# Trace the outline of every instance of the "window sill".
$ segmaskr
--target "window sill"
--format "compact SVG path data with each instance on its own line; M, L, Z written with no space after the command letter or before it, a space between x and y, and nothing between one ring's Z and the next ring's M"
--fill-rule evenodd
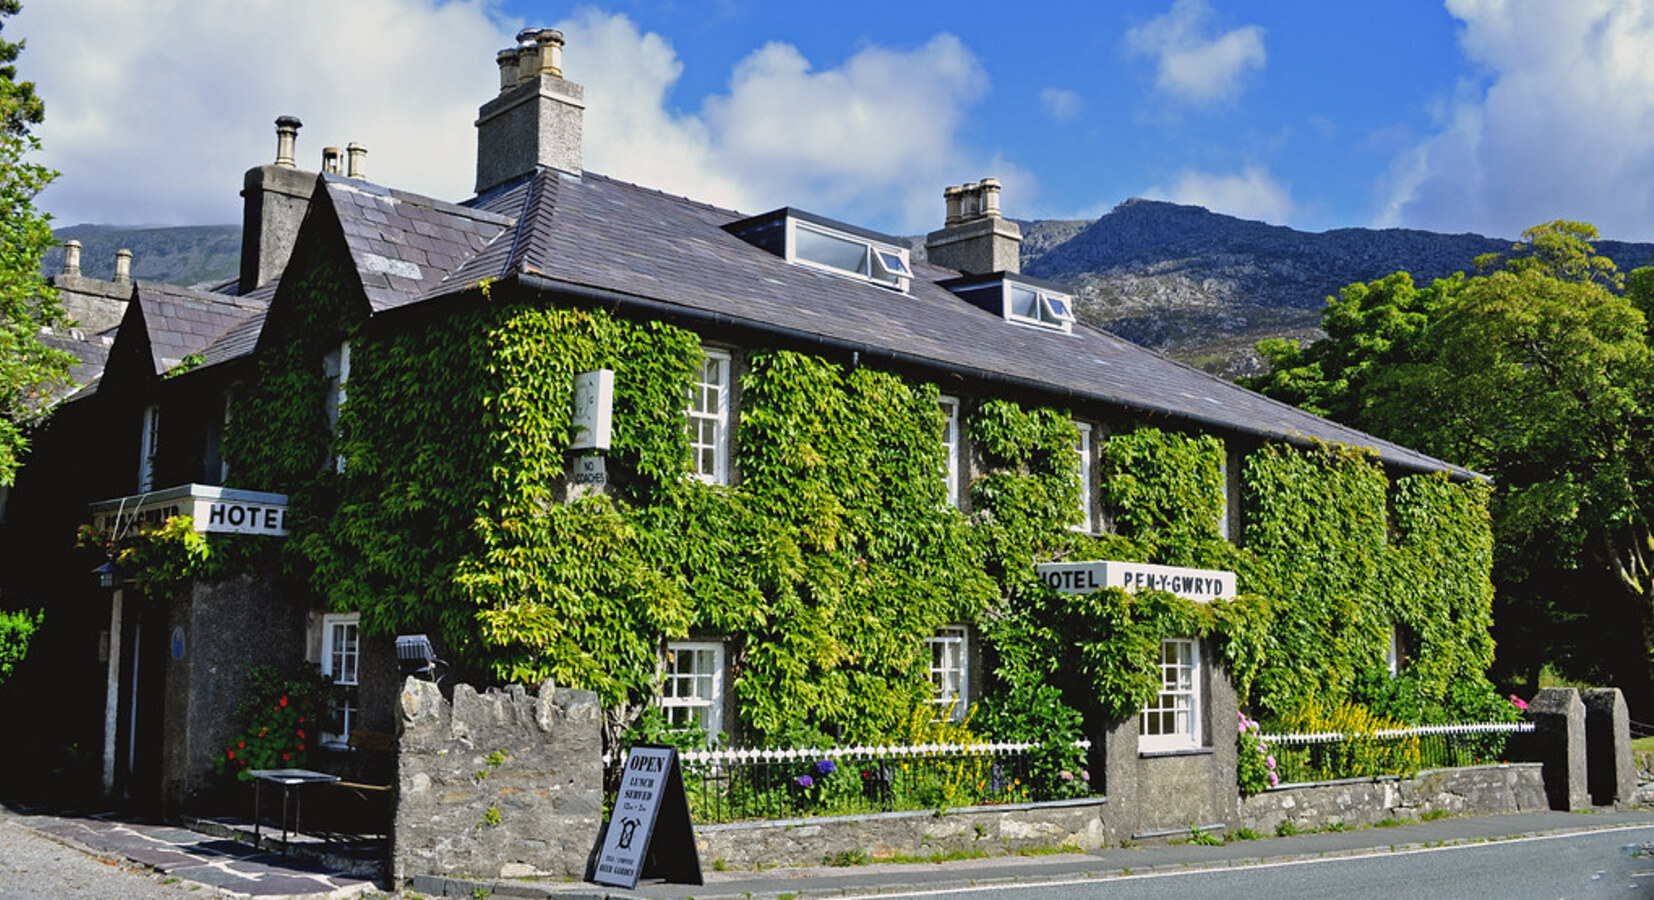
M1198 747L1139 750L1139 758L1154 758L1210 755L1215 752L1213 748L1208 746Z

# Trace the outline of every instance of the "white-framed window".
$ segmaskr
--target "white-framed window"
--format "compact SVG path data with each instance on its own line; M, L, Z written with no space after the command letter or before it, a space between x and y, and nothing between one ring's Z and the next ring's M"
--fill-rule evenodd
M326 410L330 434L337 440L340 412L346 401L346 394L350 368L350 341L343 341L323 357L323 372L327 379ZM345 468L345 457L341 454L336 453L334 459L334 471L343 472Z
M1096 521L1092 458L1092 428L1089 424L1075 421L1074 425L1078 431L1078 438L1075 447L1078 459L1080 520L1072 528L1077 531L1090 532L1095 530Z
M908 249L789 216L787 222L787 259L792 262L841 274L850 275L905 292L908 288L912 277Z
M1179 638L1162 640L1159 658L1161 686L1156 696L1141 712L1140 750L1147 752L1183 750L1200 746L1201 732L1200 649L1196 640Z
M969 659L968 630L962 626L948 626L939 629L927 641L930 657L929 674L933 689L932 702L937 705L937 720L962 721L967 713L969 704Z
M717 642L669 642L666 649L665 675L658 703L670 725L676 728L700 728L711 743L717 740L722 729L722 715L724 700L724 646Z
M1070 332L1075 321L1072 298L1068 295L1006 280L1004 286L1005 318L1011 322Z
M704 359L689 388L687 420L692 456L691 473L706 483L725 485L731 483L729 470L731 354L718 350L706 350Z
M942 395L939 401L944 420L942 440L945 458L944 469L945 486L947 502L955 508L961 508L961 491L960 482L962 445L960 439L959 402L957 398Z
M1385 662L1387 671L1391 677L1397 677L1401 674L1403 655L1401 626L1392 624L1385 653Z
M358 684L360 652L359 613L324 614L322 629L321 672L335 685L352 689ZM334 705L340 728L339 733L324 733L321 738L323 743L342 746L348 743L357 713L354 691L348 689L343 700Z
M155 468L158 455L161 425L161 407L157 404L150 404L142 412L137 488L138 492L145 492L155 489Z

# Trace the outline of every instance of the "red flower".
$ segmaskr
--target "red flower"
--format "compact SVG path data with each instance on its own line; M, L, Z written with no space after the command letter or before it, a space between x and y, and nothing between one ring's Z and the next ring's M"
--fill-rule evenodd
M289 701L287 696L282 696L279 701L279 707L286 707Z
M235 752L233 749L227 751L228 759L233 760L235 759Z
M305 732L301 729L296 730L296 736L302 740L305 736Z
M301 752L305 751L306 747L303 743L299 743L297 750Z
M237 747L243 749L246 747L244 740L240 742L238 742Z
M292 757L287 753L283 753L282 756L283 761L288 761Z

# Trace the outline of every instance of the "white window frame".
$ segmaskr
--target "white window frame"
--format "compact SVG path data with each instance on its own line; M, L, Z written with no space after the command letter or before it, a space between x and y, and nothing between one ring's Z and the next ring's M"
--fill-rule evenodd
M888 287L906 293L909 288L913 274L911 269L908 249L788 216L787 218L785 256L788 262L839 275L851 277ZM799 230L821 236L863 246L863 258L858 269L846 269L806 258L797 254Z
M141 493L153 490L155 486L156 463L158 454L161 425L161 408L159 404L149 404L142 412L137 490Z
M1203 703L1201 647L1198 640L1183 638L1162 639L1158 660L1162 686L1140 715L1139 751L1147 753L1189 750L1202 747L1204 707Z
M1069 295L1005 279L1001 284L1004 319L1013 323L1070 333L1076 320L1074 312L1074 298ZM1014 313L1013 292L1018 289L1035 293L1035 317Z
M687 727L688 723L674 720L676 716L684 716L704 731L709 744L717 741L723 729L723 709L725 701L725 648L721 642L699 641L675 641L667 643L663 678L656 704L666 715L670 725ZM687 670L680 667L686 660L692 662ZM710 660L706 666L697 665L704 660Z
M321 743L336 747L347 746L358 711L353 690L359 683L361 652L359 625L359 613L330 613L323 616L320 666L322 675L336 685L347 689L343 700L333 707L339 716L340 729L338 733L322 733ZM350 649L338 651L350 660L346 671L336 671L334 657L336 649L336 630L346 634L351 644Z
M350 343L347 339L325 355L323 361L323 371L328 381L326 404L329 429L336 448L339 431L339 419L346 400L350 366ZM347 461L342 453L334 453L334 472L343 473Z
M1402 663L1402 642L1401 625L1392 624L1389 633L1389 638L1385 653L1385 662L1388 673L1392 678L1399 677L1401 673Z
M691 454L691 471L694 477L709 484L726 485L730 484L730 440L732 355L724 350L706 349L701 367L691 381L686 409L686 426L689 431ZM710 440L701 439L709 426ZM716 397L707 397L710 391L716 391ZM709 459L711 463L709 468L704 465Z
M932 701L937 707L936 721L963 721L968 711L970 700L970 644L968 627L960 625L950 625L938 629L926 642L929 657L928 670L933 692Z
M1078 440L1075 448L1079 463L1080 499L1081 522L1071 526L1071 530L1089 533L1096 531L1096 516L1095 487L1093 483L1092 442L1093 427L1088 423L1073 421L1078 433Z
M939 404L944 417L944 424L942 438L943 451L945 456L944 473L947 503L955 508L962 508L960 477L962 466L962 444L960 438L960 402L958 398L944 395L939 398Z

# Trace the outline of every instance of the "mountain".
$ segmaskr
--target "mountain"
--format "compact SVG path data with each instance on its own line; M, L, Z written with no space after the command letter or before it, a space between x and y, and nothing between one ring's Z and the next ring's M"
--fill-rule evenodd
M83 275L107 280L113 277L116 250L128 249L133 252L132 275L135 279L152 280L194 287L210 287L235 279L239 275L240 225L165 227L124 227L101 225L76 225L53 231L59 242L75 239L82 243L81 269ZM47 252L42 270L49 275L62 271L63 250L60 245Z
M1422 283L1472 268L1477 255L1509 252L1513 241L1470 234L1443 234L1418 230L1350 228L1314 233L1213 213L1200 207L1131 198L1097 220L1018 221L1023 234L1022 269L1027 274L1074 285L1080 318L1178 359L1228 377L1257 372L1260 364L1252 347L1268 337L1317 338L1324 300L1349 283L1370 281L1404 269ZM238 276L240 227L228 225L167 228L123 228L81 225L58 230L59 240L78 239L83 243L82 272L91 277L110 278L117 248L134 250L133 277L197 286L220 284ZM1654 261L1654 245L1599 240L1596 248L1625 271ZM44 267L48 275L61 270L61 250L51 252ZM907 239L922 257L923 237Z
M1319 338L1319 318L1327 298L1349 283L1370 281L1404 269L1422 283L1474 268L1474 259L1484 253L1508 253L1513 241L1470 234L1443 234L1418 230L1347 228L1314 234L1210 212L1202 208L1133 198L1064 237L1045 222L1024 223L1023 272L1075 286L1080 317L1133 341L1228 377L1256 372L1260 364L1251 347L1266 337ZM1651 263L1654 245L1599 240L1595 247L1624 270Z

